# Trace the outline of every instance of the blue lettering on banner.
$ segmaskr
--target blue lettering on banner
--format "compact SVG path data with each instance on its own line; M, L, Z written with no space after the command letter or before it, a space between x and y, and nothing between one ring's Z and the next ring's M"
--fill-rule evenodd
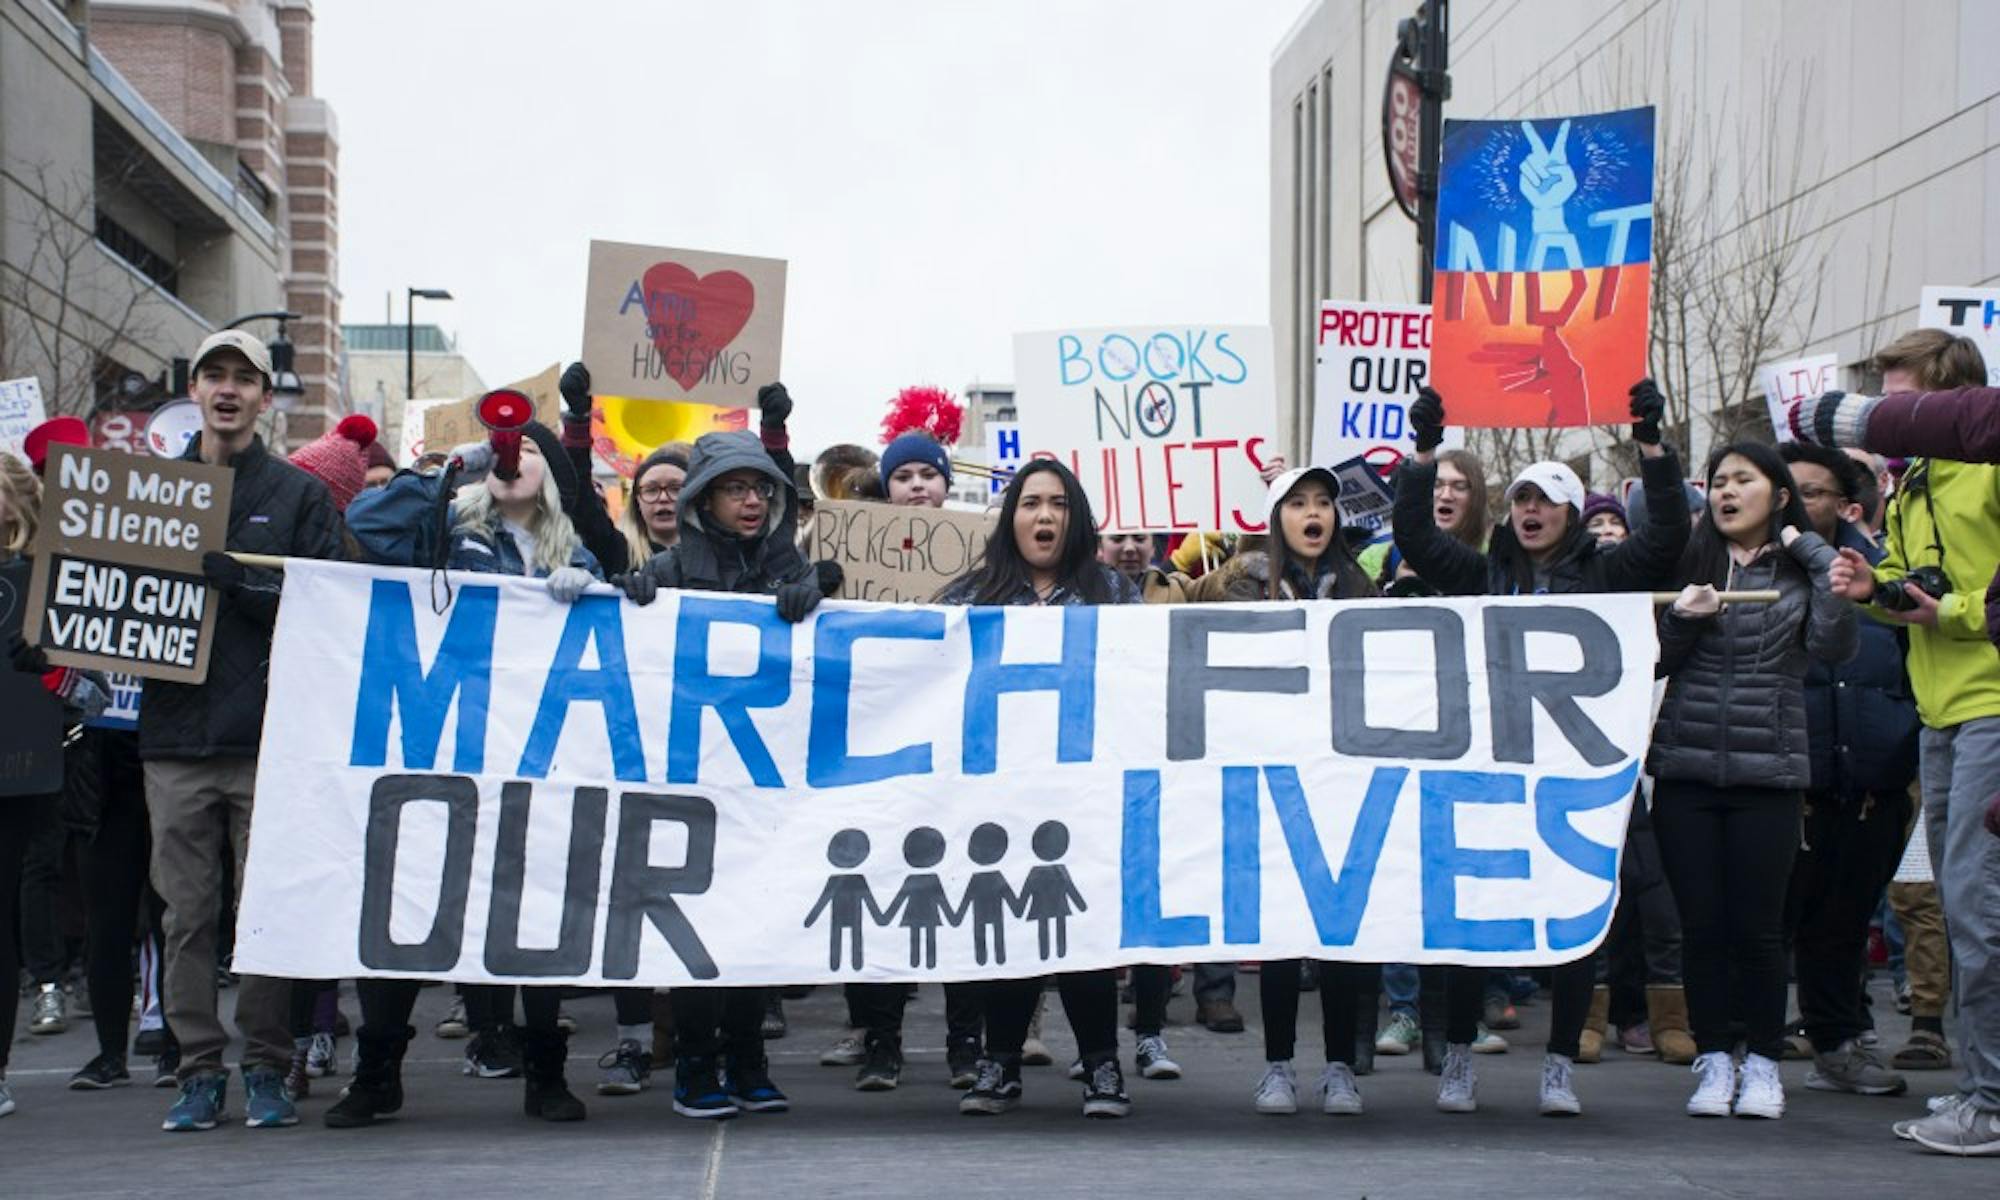
M1540 839L1567 864L1608 884L1604 902L1575 917L1549 918L1544 925L1550 950L1568 950L1587 944L1602 932L1615 907L1619 846L1602 844L1584 837L1569 823L1569 815L1609 806L1633 794L1638 768L1636 759L1617 774L1601 779L1585 780L1549 777L1538 781L1535 794L1535 822Z
M1121 857L1122 893L1121 945L1125 947L1173 947L1203 945L1209 941L1209 919L1200 915L1164 916L1162 912L1160 857L1160 773L1156 770L1132 770L1124 772L1124 814Z
M647 778L643 746L627 662L618 596L588 595L571 604L518 769L518 775L532 779L546 778L571 705L577 702L596 702L603 710L615 778L626 782L643 782ZM597 649L598 668L586 670L580 665L585 648L594 641Z
M1420 774L1420 832L1423 934L1426 949L1490 951L1532 951L1535 947L1533 921L1526 919L1470 919L1458 917L1456 886L1458 878L1529 879L1530 855L1522 849L1496 850L1461 848L1456 841L1456 807L1460 804L1524 804L1526 800L1524 777L1513 774L1427 770Z
M1094 730L1097 614L1090 606L1063 607L1062 658L1054 663L1002 664L1007 609L974 607L966 612L972 659L966 677L963 725L963 774L993 774L997 768L999 696L1009 692L1054 691L1058 693L1057 762L1090 762L1093 756Z
M671 783L699 783L703 710L713 709L757 787L779 788L786 785L749 715L749 709L783 706L790 694L790 642L792 629L767 600L736 600L687 595L680 600L675 637L673 686L667 760L667 780ZM745 624L760 633L757 670L746 676L714 676L709 669L709 635L714 624Z
M482 773L492 673L492 654L499 590L492 586L461 585L431 668L424 669L417 650L411 585L400 579L375 579L372 584L349 759L349 766L384 766L387 760L388 726L392 710L399 714L402 736L402 767L412 771L430 771L435 764L445 717L456 699L458 713L452 771L463 774Z
M853 755L849 748L852 646L861 639L902 639L943 640L944 614L934 611L889 610L868 612L824 610L815 621L814 675L808 744L807 783L814 787L842 786L933 772L931 743L913 744L891 752L873 755Z

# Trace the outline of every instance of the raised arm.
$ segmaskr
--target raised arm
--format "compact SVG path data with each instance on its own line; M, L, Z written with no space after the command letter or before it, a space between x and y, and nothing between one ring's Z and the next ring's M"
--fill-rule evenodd
M1800 441L1902 457L1927 456L1957 461L1991 463L2000 462L2000 387L1965 387L1944 391L1894 394L1877 398L1834 392L1793 402L1787 415L1793 433Z

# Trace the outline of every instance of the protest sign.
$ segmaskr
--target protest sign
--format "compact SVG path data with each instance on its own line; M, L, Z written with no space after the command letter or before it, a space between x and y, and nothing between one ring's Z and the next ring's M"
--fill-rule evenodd
M1430 309L1422 306L1323 300L1318 328L1311 461L1315 464L1343 463L1358 454L1386 476L1412 447L1406 409L1428 377L1433 319ZM1455 424L1447 427L1445 448L1463 446L1463 430Z
M988 437L985 463L994 473L989 482L989 495L997 496L1004 491L1014 471L1018 469L1023 460L1021 432L1017 422L988 422L984 428Z
M1646 374L1652 223L1654 110L1648 107L1601 114L1519 121L1445 121L1435 260L1431 377L1447 401L1449 422L1468 427L1552 427L1628 421L1628 388Z
M104 678L110 693L109 703L98 715L86 721L90 726L131 731L136 730L139 710L141 704L143 681L140 677L120 672L107 672Z
M422 415L423 440L427 451L448 452L457 446L471 442L487 440L489 432L476 415L478 395L426 409ZM521 392L534 402L535 419L555 430L561 429L562 403L559 390L560 364L553 364L533 376L505 385L505 389Z
M1979 288L1927 286L1922 289L1919 322L1922 327L1944 329L1956 335L1969 337L1978 345L1987 367L1987 386L2000 387L2000 288Z
M1099 531L1263 531L1265 488L1258 473L1265 458L1281 452L1273 444L1277 423L1271 338L1267 327L1185 325L1057 331L1016 335L1017 415L1026 458L1053 457L1075 472L1088 494Z
M13 670L10 664L0 664L0 712L7 716L0 724L0 797L43 795L61 790L64 781L63 758L64 715L60 701L44 687L41 675ZM22 634L30 584L29 560L17 556L0 563L0 645L7 645ZM0 936L13 936L13 930L5 930Z
M37 537L26 621L29 641L37 641L55 663L190 683L204 681L214 627L217 595L200 570L204 553L225 548L233 473L225 467L64 445L53 446L44 473L43 517Z
M1647 743L1656 640L1645 594L1198 606L943 608L826 601L803 623L785 624L768 597L667 591L645 609L604 588L562 606L535 580L462 574L442 615L422 571L299 560L290 565L272 653L270 707L289 719L265 722L234 969L295 979L370 976L649 986L1035 976L1127 964L1308 958L1530 966L1573 960L1599 944L1611 916L1630 800Z
M1840 357L1836 354L1824 354L1775 363L1760 368L1759 377L1764 393L1768 412L1777 440L1781 442L1792 440L1788 416L1788 407L1799 399L1818 396L1838 388Z
M807 558L838 562L844 571L841 599L923 603L929 601L941 587L972 569L982 554L995 522L995 514L867 502L830 500L816 503L810 524Z
M398 466L407 466L426 453L429 447L427 419L428 413L458 401L429 399L404 401L398 459Z
M688 402L728 408L750 407L760 386L779 380L786 274L784 260L592 240L590 245L582 360L590 367L596 392L603 396Z
M23 440L27 433L47 418L38 378L30 376L11 380L0 380L0 451L20 457Z
M1367 459L1358 455L1329 468L1339 483L1339 494L1336 498L1341 526L1364 529L1375 534L1389 528L1393 510L1394 492L1377 468Z

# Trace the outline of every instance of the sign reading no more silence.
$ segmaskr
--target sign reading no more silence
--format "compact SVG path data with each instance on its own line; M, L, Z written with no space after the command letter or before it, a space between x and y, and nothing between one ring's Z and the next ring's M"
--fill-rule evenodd
M28 640L42 645L54 663L189 683L204 682L215 621L216 594L200 572L203 554L225 547L232 477L227 469L191 462L155 458L60 444L52 448L45 472L44 519L38 535L26 622Z

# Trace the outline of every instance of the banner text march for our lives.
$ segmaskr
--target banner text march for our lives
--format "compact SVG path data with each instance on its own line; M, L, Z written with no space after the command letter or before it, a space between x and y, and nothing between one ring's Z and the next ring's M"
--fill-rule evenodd
M1200 606L953 608L824 603L805 623L786 625L767 598L668 592L642 610L606 589L560 607L533 581L464 574L440 616L423 572L295 560L276 627L265 735L234 963L239 971L305 978L372 976L660 985L1022 976L1127 963L1311 957L1376 961L1542 964L1575 959L1599 942L1614 906L1619 850L1647 732L1655 638L1646 596Z
M1015 337L1016 404L1024 457L1057 459L1077 475L1090 499L1093 516L1101 532L1217 530L1255 533L1264 530L1265 488L1259 473L1265 460L1276 455L1276 393L1270 332L1266 327L1184 324L1021 333Z
M1431 377L1447 401L1450 422L1469 427L1577 426L1627 420L1627 389L1646 373L1652 226L1654 111L1651 107L1569 117L1500 121L1447 121L1444 125L1434 278Z

